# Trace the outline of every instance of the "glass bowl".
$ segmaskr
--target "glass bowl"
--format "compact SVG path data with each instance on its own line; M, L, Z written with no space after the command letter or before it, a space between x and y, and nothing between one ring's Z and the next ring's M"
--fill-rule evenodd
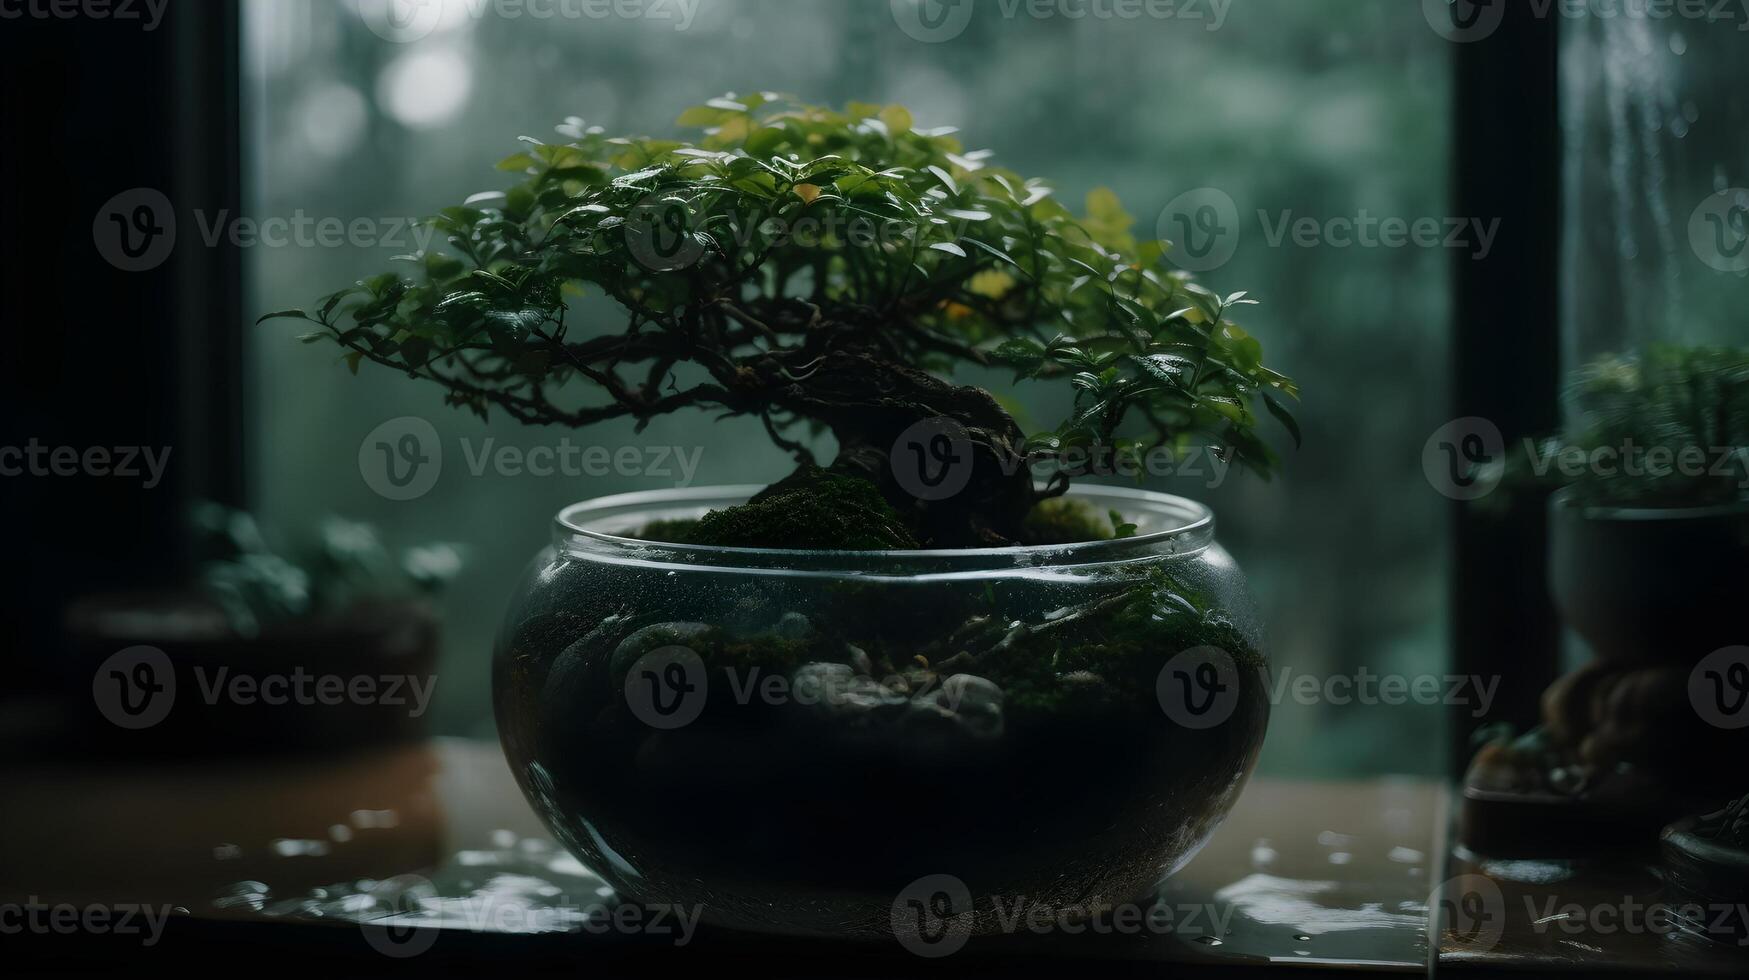
M964 920L973 933L996 929L996 908L1017 898L1057 906L1136 899L1193 857L1234 803L1258 757L1269 715L1259 630L1241 571L1215 538L1211 511L1184 498L1130 489L1078 487L1072 496L1137 526L1134 537L1061 546L949 551L834 552L720 548L639 540L645 528L745 502L759 487L724 487L628 494L575 505L557 515L552 545L537 556L511 603L494 659L494 707L506 755L527 797L560 841L631 901L699 907L706 921L732 927L807 934L891 936L897 903L920 881L949 882L976 907Z

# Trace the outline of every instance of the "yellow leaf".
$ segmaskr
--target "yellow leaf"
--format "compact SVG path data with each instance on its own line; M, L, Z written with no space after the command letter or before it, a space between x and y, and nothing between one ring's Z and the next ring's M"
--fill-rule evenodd
M811 205L821 194L821 190L818 186L808 183L801 183L795 185L793 189L797 196L801 198L805 204Z
M967 288L973 294L997 300L1002 299L1016 285L1013 277L998 269L987 269L972 277Z
M1087 193L1086 204L1089 216L1097 220L1123 220L1129 217L1124 210L1118 197L1110 188L1098 187Z
M1135 223L1134 218L1124 210L1117 195L1109 189L1101 187L1089 192L1086 199L1087 217L1082 223L1085 229L1094 240L1105 247L1123 252L1132 252L1137 246L1129 231Z
M912 130L913 120L911 113L905 107L897 105L890 105L881 111L880 117L892 136L899 136Z
M744 142L751 132L753 127L752 119L746 115L738 115L724 121L720 127L713 136L713 142L717 145L734 145Z
M707 106L696 106L686 109L677 120L676 124L682 127L705 127L715 124L723 118L726 113L723 109Z

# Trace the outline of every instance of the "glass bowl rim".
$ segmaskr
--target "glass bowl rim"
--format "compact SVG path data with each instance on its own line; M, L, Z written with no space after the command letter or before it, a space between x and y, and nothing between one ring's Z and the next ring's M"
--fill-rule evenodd
M1144 489L1099 485L1076 485L1067 495L1109 509L1122 509L1126 519L1151 518L1162 525L1131 537L1062 544L991 548L916 550L832 550L743 548L650 541L604 530L599 526L614 519L639 515L645 522L695 513L708 506L744 501L765 488L761 485L730 485L653 490L610 495L575 503L560 510L553 520L553 547L562 554L700 569L761 569L779 571L823 571L862 574L913 574L947 571L981 571L1022 568L1059 568L1121 563L1195 554L1213 543L1216 519L1209 506L1188 498Z

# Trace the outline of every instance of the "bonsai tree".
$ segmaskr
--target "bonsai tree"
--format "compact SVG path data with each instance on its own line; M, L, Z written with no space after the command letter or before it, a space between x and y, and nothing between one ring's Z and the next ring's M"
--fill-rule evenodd
M862 543L933 547L998 546L1039 540L1037 508L1089 473L1140 469L1145 453L1210 446L1267 478L1277 461L1257 430L1259 412L1274 415L1299 440L1290 408L1295 383L1264 365L1261 345L1228 317L1250 301L1244 293L1221 296L1162 266L1166 243L1138 240L1115 194L1095 190L1078 217L1043 184L994 165L986 151L966 151L950 130L918 130L906 109L852 103L840 112L763 94L719 98L685 111L678 124L704 130L697 142L610 136L574 117L558 128L565 142L531 140L497 166L517 180L504 191L478 195L429 219L450 249L399 256L408 269L367 278L304 309L271 314L315 323L305 341L338 343L353 371L368 361L437 383L448 402L484 417L494 408L526 423L580 427L618 417L646 422L679 409L756 418L799 467L766 494L822 509L827 519L879 511L854 537ZM993 394L951 380L961 365L996 365L1075 388L1073 412L1053 428L1027 433ZM923 501L895 477L895 451L922 424L932 451L951 446L969 475L961 493ZM782 529L719 520L717 543L795 545L818 521L794 521ZM582 322L569 301L593 295L610 300L615 313L607 322ZM812 448L822 432L835 437L836 455L822 465Z

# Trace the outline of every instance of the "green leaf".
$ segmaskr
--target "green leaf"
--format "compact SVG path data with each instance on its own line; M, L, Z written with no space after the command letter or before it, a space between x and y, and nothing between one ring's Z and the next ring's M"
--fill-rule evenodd
M959 191L959 185L948 171L937 165L931 164L927 168L948 190L952 194L958 195Z
M546 313L540 309L526 308L511 310L494 309L485 311L484 316L489 322L508 329L525 333L539 328L546 320Z
M1189 285L1186 290L1187 297L1193 305L1205 318L1206 322L1212 325L1219 322L1223 313L1219 298L1207 290L1195 285Z
M1117 510L1113 509L1108 512L1108 516L1114 531L1114 536L1119 539L1126 539L1135 537L1138 531L1138 525L1126 521Z
M402 345L400 352L403 359L410 367L417 368L423 367L427 361L431 350L430 342L421 338L412 338Z
M1205 397L1200 400L1200 404L1204 405L1235 424L1245 425L1249 424L1250 415L1244 405L1237 397L1223 395Z
M1152 376L1164 382L1181 387L1186 387L1186 377L1193 377L1196 371L1196 363L1189 358L1177 355L1165 354L1153 354L1132 359Z
M1019 272L1026 278L1031 279L1031 273L1007 252L989 243L970 237L964 237L959 240L962 244L969 245L998 259Z
M1043 344L1034 338L1015 338L1002 343L992 352L992 356L999 361L1029 368L1035 368L1044 361L1046 352Z
M1296 449L1303 448L1303 437L1300 425L1289 407L1279 401L1278 396L1271 391L1265 390L1263 394L1264 404L1269 412L1289 433L1294 443Z
M750 156L770 156L789 139L789 132L781 127L765 127L754 131L745 141L744 149Z
M485 293L474 290L453 293L447 296L433 308L433 312L441 313L460 306L474 306L489 301L489 297Z

